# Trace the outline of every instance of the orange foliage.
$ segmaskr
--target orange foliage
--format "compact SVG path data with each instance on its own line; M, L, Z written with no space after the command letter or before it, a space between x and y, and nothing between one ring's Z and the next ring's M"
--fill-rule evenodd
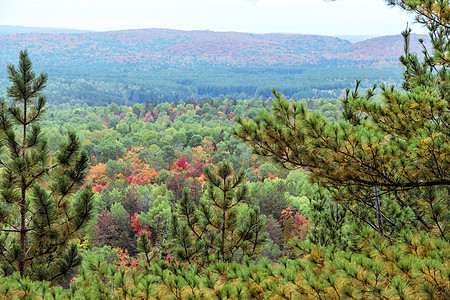
M92 189L93 191L98 193L103 191L103 189L107 188L107 185L101 185L99 184L92 187Z
M287 207L286 209L281 212L281 216L280 220L283 225L283 241L287 243L287 242L293 238L297 238L301 240L305 239L310 221L305 218L307 217L300 216L299 212L295 212L291 207Z
M107 186L110 181L110 180L106 171L106 164L100 163L96 165L91 167L88 174L87 179L88 181L94 185L96 185Z
M130 257L127 250L117 247L116 248L112 248L118 253L118 257L115 262L115 263L118 267L119 268L126 268L128 274L131 269L136 268L136 274L140 272L137 261L136 259L130 259Z
M144 168L136 168L132 170L132 175L128 176L127 179L128 183L134 185L147 185L153 183L158 176L159 174L156 170L143 167Z
M145 150L145 148L140 148L132 147L127 153L124 159L126 162L130 164L130 168L131 174L127 178L128 183L134 185L145 185L155 183L157 177L158 177L159 173L155 170L149 166L149 165L138 158L138 154L139 154L141 150Z
M119 267L127 267L130 263L130 257L127 250L118 247L114 247L116 248L112 248L117 252L118 256L117 260L116 258L115 264Z

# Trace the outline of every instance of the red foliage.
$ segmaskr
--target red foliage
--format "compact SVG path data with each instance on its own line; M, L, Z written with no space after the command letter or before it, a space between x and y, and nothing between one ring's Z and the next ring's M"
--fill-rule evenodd
M155 108L152 112L152 115L155 120L158 119L159 115L159 111Z
M195 177L194 178L201 176L203 174L203 170L204 164L202 163L198 163L195 167L190 169L187 173L187 179L191 177Z
M185 157L183 155L182 159L181 159L176 162L176 166L181 169L185 171L187 171L188 167Z
M130 268L134 268L138 269L138 263L136 259L133 259L130 264Z
M144 162L138 158L139 150L133 148L129 150L124 160L130 164L126 174L128 183L134 185L145 185L153 183L152 181L158 177L158 172L152 168L151 168L149 164Z
M129 184L138 185L146 185L151 184L150 178L136 175L132 175L127 177L127 180Z
M171 172L174 175L171 177L184 178L187 182L191 178L195 178L200 179L203 175L203 169L208 159L208 155L201 146L194 148L194 154L189 159L189 163L184 156L173 165Z
M169 253L163 260L174 266L179 266L179 262L175 260L174 259L171 253Z
M77 278L77 275L75 275L69 280L68 284L69 288L73 280Z
M93 186L92 190L94 191L92 192L97 192L97 193L101 192L108 187L106 186L108 185L103 185L100 184Z
M139 238L141 233L144 229L147 233L147 236L150 237L150 233L148 230L148 226L146 225L142 225L137 219L138 212L137 214L137 212L132 216L131 217L131 223L132 231L138 232L137 233Z
M310 221L305 218L307 217L300 216L299 212L295 212L291 207L287 207L286 209L281 212L281 216L280 220L283 225L283 240L286 242L293 238L305 239Z

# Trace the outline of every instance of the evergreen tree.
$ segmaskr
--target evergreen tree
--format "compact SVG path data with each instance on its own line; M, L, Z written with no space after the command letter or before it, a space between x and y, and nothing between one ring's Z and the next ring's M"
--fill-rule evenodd
M18 69L13 65L8 65L8 72L11 85L7 90L7 95L11 100L2 99L0 103L0 142L1 150L0 207L0 262L4 276L16 271L20 272L21 277L28 276L35 279L53 280L68 273L72 268L80 263L80 258L76 244L71 243L90 218L92 207L92 193L89 187L77 193L75 199L71 196L80 189L86 174L88 163L87 153L80 150L81 146L75 133L70 133L66 142L52 157L40 127L39 122L44 113L45 97L42 93L47 81L47 75L42 73L37 77L32 70L32 63L26 51L21 51Z
M329 197L329 195L324 195L325 193L319 191L310 204L311 210L310 220L314 223L308 231L308 240L318 245L322 246L333 245L339 246L344 249L346 245L347 232L345 226L347 223L347 210L338 203L333 203Z
M450 232L449 212L450 162L449 152L450 118L449 110L450 90L450 60L448 56L450 49L450 11L448 1L433 0L421 1L388 1L417 14L417 20L428 27L433 48L431 53L424 47L424 60L420 60L417 55L409 52L410 29L402 33L405 39L405 54L399 59L405 68L403 90L381 85L381 103L373 100L375 92L372 88L363 96L358 91L358 87L343 100L344 120L333 122L316 112L311 112L297 102L290 103L279 93L274 90L275 99L271 113L263 112L253 121L238 118L239 125L235 130L236 135L251 145L256 154L270 157L287 168L308 168L311 172L311 179L331 191L335 200L342 204L355 218L376 230L380 235L392 238L401 230L412 230L416 227L435 233L448 241Z
M267 238L264 232L265 220L260 214L258 208L250 209L247 217L244 221L237 218L237 206L243 202L247 196L247 188L244 182L245 174L243 170L234 175L230 162L222 162L215 171L211 165L207 165L203 170L208 180L205 195L207 200L202 199L198 208L190 198L188 190L184 189L182 198L179 204L179 214L173 214L171 228L171 233L177 247L175 253L179 259L192 263L197 262L202 265L210 260L212 255L221 261L228 262L233 261L237 254L252 256L256 255Z

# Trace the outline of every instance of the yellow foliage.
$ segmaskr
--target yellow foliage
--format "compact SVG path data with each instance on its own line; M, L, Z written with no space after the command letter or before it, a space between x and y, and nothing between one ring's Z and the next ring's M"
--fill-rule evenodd
M109 184L110 180L106 171L106 164L100 163L96 165L91 167L87 176L88 182L92 183L94 185L100 185L104 186Z

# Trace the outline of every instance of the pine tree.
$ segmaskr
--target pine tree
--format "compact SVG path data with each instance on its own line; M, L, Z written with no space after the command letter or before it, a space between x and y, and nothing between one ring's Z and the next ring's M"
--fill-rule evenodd
M251 145L256 154L269 157L287 168L305 168L311 171L311 179L332 192L334 199L344 206L358 221L370 226L381 235L392 239L400 230L413 230L417 227L423 230L435 233L448 241L450 232L449 212L450 162L450 113L449 101L450 97L450 31L450 10L448 2L439 0L409 1L388 1L417 14L417 20L428 27L433 48L431 52L424 47L424 57L421 61L417 55L409 52L410 29L402 33L405 39L405 54L399 60L405 66L403 91L393 87L381 86L382 103L374 102L375 89L370 89L365 96L358 93L358 87L343 100L344 119L332 123L317 112L308 110L297 102L290 102L274 89L275 99L271 113L262 112L254 122L238 118L239 125L235 130L236 135Z
M182 198L179 203L179 212L172 217L171 231L176 245L176 256L183 261L203 265L211 259L213 254L220 261L229 262L234 260L238 254L252 256L257 254L266 238L264 231L265 225L265 220L260 214L258 208L250 209L247 218L243 220L237 220L237 207L247 198L247 189L244 181L245 175L243 170L234 175L230 162L219 163L216 171L210 164L203 169L208 180L205 194L207 200L202 199L198 208L190 198L188 190L184 189Z
M82 150L80 143L75 133L70 133L67 140L53 156L49 150L39 122L45 111L46 100L42 93L47 81L47 75L43 73L38 76L32 71L32 63L26 51L21 51L18 69L13 65L8 65L8 75L11 85L7 90L7 95L11 100L2 99L0 103L0 144L1 148L0 207L0 257L1 269L6 276L17 270L22 277L29 276L34 279L54 280L66 274L74 267L80 263L80 257L77 246L70 241L75 238L91 216L92 206L92 193L90 187L83 190L72 197L80 188L84 180L88 166L88 155Z
M347 235L346 226L348 221L347 214L347 210L339 204L332 201L329 196L319 191L318 191L314 198L310 203L311 211L310 219L313 224L308 230L308 240L321 246L334 245L342 247L340 248L345 248L347 241L346 242Z

